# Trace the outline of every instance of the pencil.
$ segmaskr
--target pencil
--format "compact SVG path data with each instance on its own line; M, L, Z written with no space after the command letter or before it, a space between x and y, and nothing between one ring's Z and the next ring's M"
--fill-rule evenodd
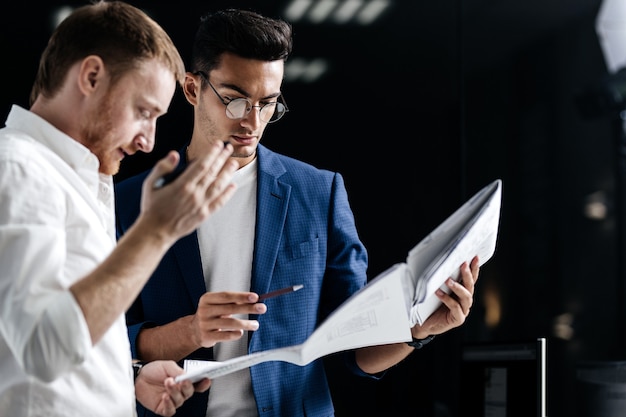
M264 300L270 298L289 293L294 292L300 290L304 286L303 284L299 284L273 291L260 295L258 300L259 302Z

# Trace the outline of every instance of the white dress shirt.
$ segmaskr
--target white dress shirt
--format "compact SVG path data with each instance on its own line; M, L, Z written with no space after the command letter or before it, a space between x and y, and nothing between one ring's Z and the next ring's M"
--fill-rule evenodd
M113 186L112 177L99 174L97 158L89 150L36 115L18 106L12 106L5 128L0 129L0 416L12 417L135 416L135 400L129 343L123 314L96 345L92 346L88 329L80 308L67 288L95 268L111 251L115 244Z

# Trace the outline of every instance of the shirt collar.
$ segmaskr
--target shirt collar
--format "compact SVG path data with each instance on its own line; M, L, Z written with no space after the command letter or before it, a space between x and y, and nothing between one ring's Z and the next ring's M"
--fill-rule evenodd
M31 138L49 148L75 170L80 171L84 169L98 172L99 162L96 156L86 147L81 144L76 140L59 130L47 121L34 113L17 105L13 105L6 121L6 127L13 128L22 131L29 135Z

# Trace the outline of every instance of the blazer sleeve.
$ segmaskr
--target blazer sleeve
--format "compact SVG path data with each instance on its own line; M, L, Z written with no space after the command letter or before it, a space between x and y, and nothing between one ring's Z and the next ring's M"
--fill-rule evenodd
M119 182L115 184L116 229L117 237L118 240L126 233L138 217L140 210L142 186L148 171L138 175ZM139 332L142 328L152 326L155 324L144 321L141 304L141 299L137 298L126 313L126 317L128 334L131 347L131 353L133 358L138 358L136 347L136 339Z
M350 206L343 177L339 173L335 173L332 184L331 203L329 209L328 251L326 274L323 282L328 283L329 290L324 290L323 300L330 300L321 304L321 322L341 304L361 288L367 284L368 253L360 239L357 230L354 215ZM356 362L354 351L347 351L342 354L344 364L353 374L377 379L383 376L385 372L374 375L368 374L360 369Z

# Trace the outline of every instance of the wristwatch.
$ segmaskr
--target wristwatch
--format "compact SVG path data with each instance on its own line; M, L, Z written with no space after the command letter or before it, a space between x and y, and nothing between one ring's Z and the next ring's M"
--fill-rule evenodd
M134 361L132 364L134 378L135 382L141 370L145 363L140 361Z
M408 345L416 349L420 349L424 346L432 341L435 337L435 335L431 335L427 337L422 339L418 339L413 337L413 340L410 342L406 342Z

